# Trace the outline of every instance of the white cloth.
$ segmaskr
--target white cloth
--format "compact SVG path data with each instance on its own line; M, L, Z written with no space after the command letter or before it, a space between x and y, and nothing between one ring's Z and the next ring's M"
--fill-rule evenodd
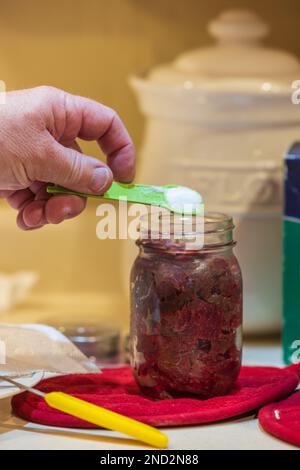
M0 375L15 376L22 376L31 374L37 372L50 372L55 374L76 373L99 372L99 369L80 351L76 347L72 342L61 333L54 328L45 325L35 324L0 324Z

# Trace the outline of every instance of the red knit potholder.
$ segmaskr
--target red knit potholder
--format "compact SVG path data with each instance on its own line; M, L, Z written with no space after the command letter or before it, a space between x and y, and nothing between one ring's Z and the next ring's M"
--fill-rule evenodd
M297 446L300 446L300 390L299 390L286 399L264 406L260 411L258 416L259 422L264 430L280 439L288 442Z
M242 367L237 384L233 391L227 395L203 400L188 398L181 398L156 401L142 396L135 382L131 371L129 367L106 369L100 374L86 374L66 375L44 380L35 387L45 392L56 391L62 391L116 412L155 426L164 426L206 423L234 417L256 409L277 399L285 397L295 389L299 380L296 368L288 367L283 369L272 367ZM26 420L46 425L82 428L92 428L96 426L51 408L45 402L42 398L29 392L24 392L12 398L12 408L16 415Z

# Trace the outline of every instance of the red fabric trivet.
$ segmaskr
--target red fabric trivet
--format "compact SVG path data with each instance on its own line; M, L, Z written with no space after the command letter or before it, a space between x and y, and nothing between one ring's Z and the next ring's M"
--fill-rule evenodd
M286 399L266 406L261 409L258 416L259 422L264 430L280 439L288 442L297 446L300 446L300 390L299 390Z
M122 368L106 369L100 374L67 375L44 380L37 385L38 389L45 392L56 391L62 391L154 426L182 425L206 423L234 417L256 409L275 400L285 397L295 389L298 383L299 379L296 369L290 367L282 369L270 367L242 367L237 385L230 395L203 400L183 398L155 401L141 395L129 367ZM43 399L29 392L24 392L12 398L12 408L16 415L26 420L46 425L66 427L89 428L97 427L51 408L45 403Z

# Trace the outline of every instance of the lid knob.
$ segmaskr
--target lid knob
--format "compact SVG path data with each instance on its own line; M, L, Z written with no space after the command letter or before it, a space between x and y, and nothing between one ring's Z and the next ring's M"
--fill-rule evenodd
M242 9L234 9L232 10L228 10L222 13L214 20L209 23L208 28L209 33L220 42L225 43L230 43L240 45L241 43L246 44L251 44L256 43L267 35L269 31L269 26L255 13L251 11Z

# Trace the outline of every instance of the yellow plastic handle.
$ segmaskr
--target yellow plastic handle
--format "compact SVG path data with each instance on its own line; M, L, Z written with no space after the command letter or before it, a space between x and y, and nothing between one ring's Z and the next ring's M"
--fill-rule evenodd
M61 392L49 392L44 398L48 405L61 411L89 422L101 427L122 433L131 436L138 440L146 443L152 446L163 449L168 446L168 436L157 429L145 424L122 415Z

